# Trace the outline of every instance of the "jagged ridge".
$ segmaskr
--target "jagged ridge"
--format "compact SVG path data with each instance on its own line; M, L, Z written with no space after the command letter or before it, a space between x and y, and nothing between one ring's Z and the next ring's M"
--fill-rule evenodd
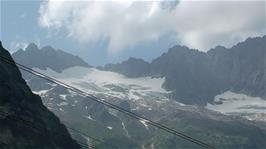
M25 51L21 49L12 54L12 56L16 61L17 62L25 65L32 68L37 67L35 68L45 69L49 67L50 68L58 72L60 72L64 69L75 66L79 66L90 67L87 63L77 56L72 55L61 50L56 50L50 46L42 47L44 48L39 49L35 44L31 43L32 44L29 44L25 50Z
M231 90L236 92L243 93L253 96L266 97L265 88L265 73L266 67L265 62L266 54L265 56L266 46L266 37L248 38L247 40L236 45L231 48L226 48L218 45L216 48L212 49L206 53L190 49L184 46L175 46L170 49L159 57L155 59L150 63L144 61L140 59L135 59L131 58L127 61L117 64L108 64L103 69L105 70L118 72L130 77L141 77L146 76L161 77L165 77L165 82L163 87L168 90L173 91L173 98L187 104L191 104L206 105L207 102L213 102L214 96L227 90Z

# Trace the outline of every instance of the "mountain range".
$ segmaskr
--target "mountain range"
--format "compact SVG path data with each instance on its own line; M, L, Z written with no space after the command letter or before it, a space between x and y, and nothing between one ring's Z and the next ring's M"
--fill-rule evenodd
M262 37L250 38L230 48L219 46L206 52L202 52L183 46L175 46L171 48L165 53L160 56L149 63L141 59L130 58L126 61L116 64L107 64L102 69L104 70L117 72L125 75L129 77L142 77L146 76L159 77L163 77L166 79L162 87L169 91L172 91L172 99L187 104L205 105L208 103L212 103L215 96L228 90L229 90L239 93L243 93L252 96L265 98L266 96L265 82L266 77L265 75L266 65L265 61L266 57L265 53L266 49L266 36Z
M206 53L197 51L183 46L175 46L159 57L150 62L146 62L141 59L132 58L119 64L110 64L100 68L92 68L88 64L84 65L78 62L72 65L66 65L62 67L52 67L45 59L39 67L38 63L29 66L35 70L57 79L94 95L101 99L112 103L145 117L185 133L195 138L210 144L218 148L233 149L237 148L256 149L265 148L266 128L264 120L263 105L250 105L255 102L265 103L265 73L265 36L263 37L251 38L228 49L220 46L213 49ZM135 120L125 115L70 91L60 86L23 73L27 83L36 94L40 95L45 106L56 114L65 125L78 129L82 132L103 140L104 144L83 136L72 136L78 140L87 140L88 144L92 144L99 148L119 148L123 149L142 148L181 148L194 149L196 146L150 126L144 121ZM44 50L35 47L31 44L25 51L21 50L13 54L15 60L26 65L21 59L34 60L35 54L25 54L28 50L33 49L42 55ZM223 113L212 111L227 103L239 105L235 109L242 109L241 113ZM49 56L50 60L54 58L58 63L62 63L54 56ZM70 61L76 56L71 56L64 61ZM55 56L59 50L53 50ZM259 96L253 98L249 96Z
M130 58L126 61L116 64L108 64L101 68L103 70L117 72L126 76L133 78L149 76L157 78L164 77L165 81L163 84L163 88L172 92L171 97L172 99L186 104L199 105L204 106L208 103L213 103L216 95L229 90L239 93L243 93L252 96L266 98L265 79L266 78L265 73L266 67L265 62L266 40L266 36L261 37L250 38L230 48L219 46L206 52L202 52L183 46L178 45L171 48L167 52L156 58L151 62L147 62L142 59L134 58ZM21 49L11 55L16 61L32 68L38 68L43 69L50 68L58 72L70 67L77 66L92 67L77 56L74 56L61 50L56 50L49 46L44 47L40 49L34 44L30 44L25 50Z

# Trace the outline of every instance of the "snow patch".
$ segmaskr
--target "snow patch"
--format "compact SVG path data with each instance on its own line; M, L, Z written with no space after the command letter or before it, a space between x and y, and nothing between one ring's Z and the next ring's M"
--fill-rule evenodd
M214 101L218 103L216 104L210 104L208 103L206 107L208 109L220 112L224 114L233 115L241 115L246 118L250 120L257 119L259 115L265 115L266 113L266 100L263 99L259 97L254 97L248 96L244 94L240 94L229 91L227 91L217 96L216 95Z
M224 93L216 96L214 100L217 102L221 102L221 104L215 104L213 105L208 103L206 107L209 109L217 111L224 113L240 112L251 113L266 113L266 101L259 97L251 97L244 94L240 94L234 93L230 91L228 91Z
M91 115L87 116L83 116L86 118L90 120L94 120L91 116Z
M65 106L69 104L66 102L62 102L56 105L59 106Z
M62 100L66 100L66 96L68 95L62 95L64 94L60 95L59 95Z
M39 94L37 95L42 96L44 95L49 91L51 90L41 90L39 91L31 91L35 94Z
M139 120L145 127L148 131L149 128L147 122L147 120Z
M125 126L124 122L122 122L122 126L124 131L125 131L127 137L130 137L128 131Z

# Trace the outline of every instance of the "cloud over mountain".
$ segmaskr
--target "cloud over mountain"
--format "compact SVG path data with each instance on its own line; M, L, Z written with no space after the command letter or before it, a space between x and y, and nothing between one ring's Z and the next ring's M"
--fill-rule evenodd
M247 1L179 1L181 2L164 0L158 1L136 1L132 0L124 1L82 1L76 2L64 0L57 1L55 0L49 0L42 3L39 10L39 26L50 29L66 30L68 37L73 39L81 43L85 43L98 42L104 40L108 40L108 49L110 53L115 53L143 42L157 39L163 35L170 33L176 33L178 42L187 46L205 51L217 45L231 46L237 42L241 41L248 37L265 35L265 17L264 13L265 7L265 1L257 1L255 2Z

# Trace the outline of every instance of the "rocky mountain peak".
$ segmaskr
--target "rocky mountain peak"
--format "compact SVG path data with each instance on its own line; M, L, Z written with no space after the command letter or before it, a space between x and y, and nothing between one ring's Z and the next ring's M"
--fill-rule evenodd
M26 51L38 50L38 46L36 44L32 43L31 43L25 48L25 52Z
M13 57L15 61L22 64L32 68L46 69L49 68L57 72L60 72L65 69L71 67L77 66L90 67L87 63L77 56L68 53L61 50L56 50L52 47L50 46L46 46L40 49L33 43L32 43L28 45L28 47L24 50L20 50L12 54Z

